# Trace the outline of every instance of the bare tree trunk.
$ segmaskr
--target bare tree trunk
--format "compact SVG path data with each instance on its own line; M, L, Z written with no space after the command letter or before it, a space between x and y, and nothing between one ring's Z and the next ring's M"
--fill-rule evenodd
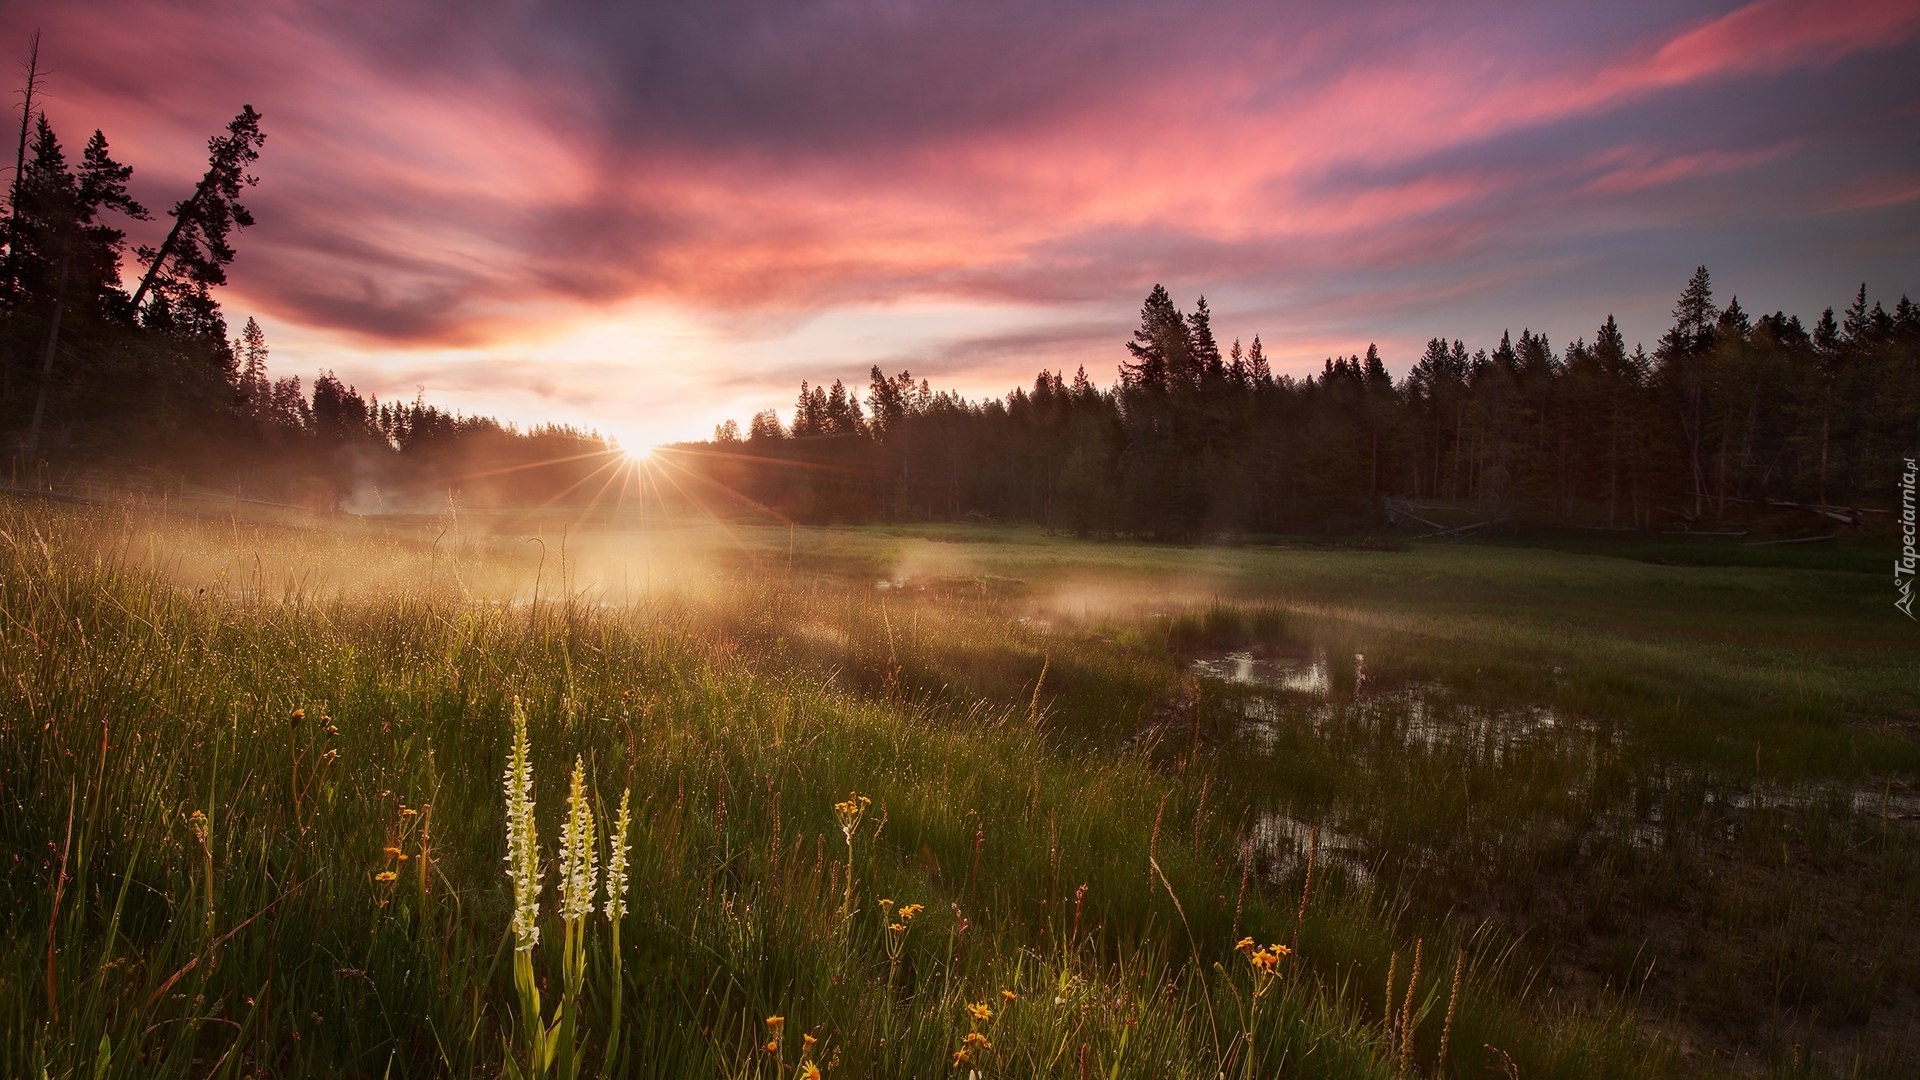
M1618 483L1619 465L1619 440L1620 410L1616 401L1609 411L1609 468L1608 513L1607 523L1610 528L1615 527L1617 522Z
M1828 472L1830 423L1828 413L1829 405L1823 405L1821 449L1820 462L1820 511L1824 520L1828 515Z
M189 214L198 204L203 195L207 181L204 177L190 201L176 212L174 224L143 276L131 300L131 309L136 321L139 317L140 305L175 246Z
M24 163L37 77L37 55L40 34L36 29L31 37L15 171L10 193L7 232L7 252L4 271L4 289L0 291L0 301L11 306L16 276L16 253L18 246L19 211L24 173ZM0 340L0 397L11 401L13 394L13 367L11 351L4 340Z
M1720 509L1714 513L1716 521L1726 521L1726 430L1734 426L1734 409L1729 405L1720 411Z
M1444 430L1436 423L1435 430L1435 450L1434 467L1429 497L1440 498L1443 472L1443 460Z
M1699 518L1703 511L1702 501L1705 489L1704 471L1701 460L1703 437L1701 425L1701 401L1703 394L1697 385L1690 389L1692 400L1692 418L1688 435L1692 488L1694 495L1694 518Z
M1462 460L1464 441L1464 408L1456 409L1455 435L1453 449L1453 464L1447 488L1450 498L1458 498L1462 483L1464 467Z
M56 354L64 309L65 294L68 281L71 258L69 249L63 252L59 268L58 280L46 344L42 358L39 387L37 391L35 406L26 438L23 456L31 463L37 453L39 438L49 390L54 359Z
M1377 502L1379 491L1379 457L1378 446L1379 438L1377 426L1371 431L1370 452L1370 502Z

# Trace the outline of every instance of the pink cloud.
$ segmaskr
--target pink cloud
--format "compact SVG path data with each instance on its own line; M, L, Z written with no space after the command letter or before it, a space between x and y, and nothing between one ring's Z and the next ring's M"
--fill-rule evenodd
M1671 86L1711 78L1830 64L1860 50L1889 47L1911 36L1920 25L1920 3L1915 0L1758 0L1672 38L1643 64L1627 68L1619 78L1625 86Z
M1708 150L1692 153L1668 154L1643 146L1620 147L1603 156L1599 174L1580 187L1582 192L1594 195L1623 195L1686 180L1744 170L1776 160L1799 149L1805 141L1796 139L1747 150Z
M1480 14L1385 8L1322 17L1222 8L1230 34L1181 38L1185 22L1150 9L1115 12L1116 23L1008 46L1008 78L1051 95L1028 103L910 34L930 12L902 9L875 42L922 49L930 70L906 72L900 90L952 83L920 127L911 108L859 101L795 115L810 137L760 137L774 122L728 113L728 93L784 88L831 103L862 85L815 69L850 17L845 11L796 41L761 26L737 42L753 64L709 75L688 101L625 100L624 70L511 55L518 42L465 41L503 13L484 3L443 27L408 17L410 38L387 40L383 11L326 9L285 0L198 5L125 0L38 11L55 71L50 108L71 148L96 124L136 168L136 193L162 211L191 188L206 137L249 100L267 116L258 227L242 236L231 297L266 315L366 349L514 348L635 300L673 303L741 337L840 308L960 298L1036 308L1102 298L1124 310L1150 282L1232 282L1326 306L1327 318L1363 322L1369 311L1311 283L1344 274L1374 305L1481 301L1561 253L1514 247L1517 228L1625 205L1658 188L1766 168L1811 143L1790 131L1764 146L1680 145L1656 131L1611 134L1595 148L1481 156L1483 147L1702 86L1824 67L1911 41L1920 30L1920 0L1762 0L1605 49ZM1916 197L1910 171L1895 168L1838 196L1847 206L1895 206ZM1077 339L1033 346L1073 356L1105 346ZM1299 327L1300 341L1343 341L1333 324ZM0 40L25 27L18 10L0 12ZM694 120L731 120L739 130L708 136ZM1474 262L1509 250L1523 253L1491 269Z
M1895 206L1920 199L1920 175L1908 173L1880 173L1867 176L1845 186L1823 208L1829 212L1853 211Z

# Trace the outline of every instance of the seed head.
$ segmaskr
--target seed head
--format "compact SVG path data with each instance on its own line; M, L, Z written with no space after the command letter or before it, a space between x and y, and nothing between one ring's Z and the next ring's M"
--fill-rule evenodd
M507 845L507 875L513 883L515 904L512 924L518 951L531 951L539 941L538 910L541 887L538 863L538 842L534 814L533 785L526 715L517 697L514 703L515 738L503 779L506 807Z
M612 850L606 872L606 897L604 913L609 921L617 922L623 918L626 911L625 897L628 885L629 852L628 837L630 822L630 788L623 790L612 843Z
M577 756L570 783L567 818L561 832L560 908L563 919L578 920L591 914L597 886L597 850L594 818L586 797L583 759Z

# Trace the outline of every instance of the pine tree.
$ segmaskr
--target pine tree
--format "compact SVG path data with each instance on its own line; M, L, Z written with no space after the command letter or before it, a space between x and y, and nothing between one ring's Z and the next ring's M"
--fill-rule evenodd
M243 411L255 420L263 420L270 404L271 384L266 371L269 351L262 328L253 317L249 317L234 350L242 365L238 389Z
M1411 393L1418 398L1430 398L1447 376L1450 359L1447 341L1440 336L1429 340L1425 350L1409 371L1406 382Z
M1519 360L1510 336L1510 331L1503 330L1501 341L1491 355L1492 362L1500 366L1510 374L1517 374L1519 366Z
M1226 374L1221 353L1211 327L1211 316L1205 297L1201 296L1197 299L1195 311L1188 318L1188 330L1189 350L1198 380L1221 381Z
M317 434L328 443L340 444L358 441L371 431L372 410L354 387L345 383L330 370L317 377L312 394L312 423Z
M1841 345L1841 334L1832 308L1828 307L1823 311L1821 319L1817 322L1812 335L1812 343L1821 353L1830 355L1839 353Z
M1690 359L1703 354L1713 346L1719 316L1714 307L1710 276L1706 266L1699 266L1673 310L1674 325L1663 338L1656 355L1663 354L1669 358Z
M1698 516L1707 486L1704 461L1707 385L1703 365L1717 338L1719 316L1713 305L1710 277L1705 266L1698 267L1673 310L1674 323L1662 338L1655 354L1659 367L1659 379L1664 383L1676 409L1687 459L1687 488L1693 493L1695 512Z
M841 379L836 379L824 401L824 434L859 434L863 426L859 402L848 392Z
M77 183L83 239L82 273L92 290L97 314L121 323L130 323L132 311L129 299L122 290L119 265L125 242L125 232L104 220L108 211L136 221L150 220L151 214L126 190L133 169L112 159L105 136L96 129L84 148Z
M1846 311L1842 325L1842 332L1847 346L1857 349L1862 348L1870 342L1872 336L1873 324L1867 304L1867 289L1864 282L1860 285L1855 301Z
M1716 336L1723 340L1727 338L1742 339L1746 337L1752 326L1750 318L1740 305L1736 295L1730 301L1726 309L1719 314L1716 321Z
M755 414L750 423L748 441L755 444L783 440L787 436L774 410L766 409Z
M803 380L796 401L793 421L791 425L791 433L794 438L802 438L817 434L818 417L813 408L812 392L808 380Z
M1273 377L1263 349L1261 338L1256 334L1249 347L1247 362L1250 377L1254 385L1260 387L1267 387L1273 385Z
M48 403L79 236L79 198L77 184L44 114L37 119L32 158L18 187L20 201L13 236L20 250L14 265L21 306L44 308L45 322L34 405L24 441L24 457L34 460Z
M1163 285L1156 284L1143 304L1140 324L1127 348L1134 360L1122 365L1120 370L1123 387L1164 394L1177 383L1184 385L1191 383L1193 356L1187 325Z
M1363 369L1364 378L1370 385L1377 386L1384 384L1391 387L1392 381L1384 366L1376 344L1370 343L1364 360Z
M273 424L284 429L293 431L310 430L312 426L312 413L299 376L285 376L274 381L271 393L270 419Z
M1895 336L1910 341L1920 336L1920 306L1916 306L1904 293L1898 300L1893 315L1892 331Z
M870 428L876 437L884 439L899 429L907 414L909 397L912 386L911 373L903 371L896 377L885 376L875 364L870 370L870 380L867 398L867 412L870 418Z
M17 270L16 253L19 246L23 190L30 128L36 115L34 104L38 74L37 61L39 31L35 29L30 39L25 85L22 97L21 118L13 180L9 192L9 209L6 237L7 254L4 263L4 283L0 287L0 304L10 305L14 297ZM11 361L5 369L8 383L6 394L11 397Z
M156 289L178 308L181 297L204 297L208 289L226 284L226 268L236 256L230 240L232 230L254 225L252 213L238 201L243 189L258 182L247 170L257 159L266 136L259 130L260 115L247 104L223 134L209 139L209 167L193 194L173 208L174 225L158 249L142 247L138 253L149 266L130 303L137 312L149 291Z

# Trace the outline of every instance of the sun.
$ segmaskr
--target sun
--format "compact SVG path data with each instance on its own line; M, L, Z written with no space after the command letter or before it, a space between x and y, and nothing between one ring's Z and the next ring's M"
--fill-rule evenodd
M657 448L665 441L657 433L634 427L613 428L605 433L615 449L628 462L635 465L644 464L652 458Z

